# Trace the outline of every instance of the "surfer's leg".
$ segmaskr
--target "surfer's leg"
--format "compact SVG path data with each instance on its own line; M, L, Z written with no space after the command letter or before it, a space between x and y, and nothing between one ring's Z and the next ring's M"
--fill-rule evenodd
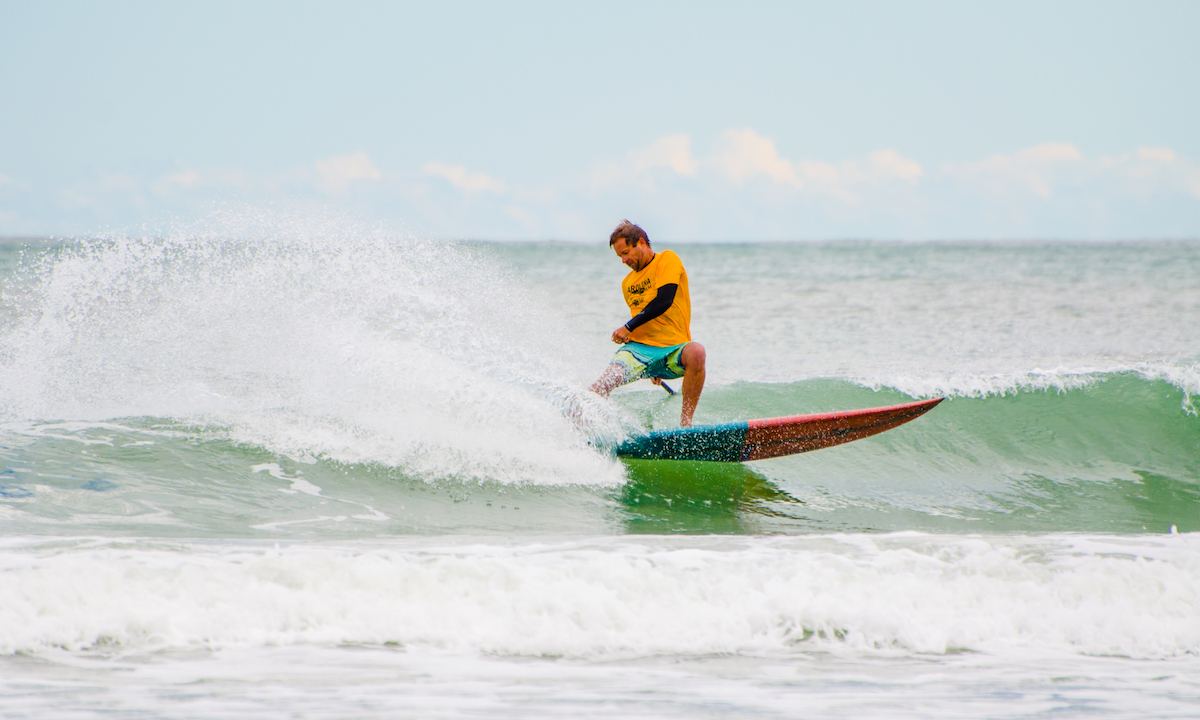
M616 352L610 364L592 386L590 390L606 398L616 387L636 381L645 375L646 363L637 357L626 347Z
M692 418L704 385L706 374L705 369L706 353L704 347L698 343L688 343L683 349L679 360L685 371L682 386L682 399L681 426L691 426Z
M602 397L606 397L616 388L628 382L628 372L626 366L616 363L611 363L605 370L598 379L594 382L590 388L591 391L598 394Z

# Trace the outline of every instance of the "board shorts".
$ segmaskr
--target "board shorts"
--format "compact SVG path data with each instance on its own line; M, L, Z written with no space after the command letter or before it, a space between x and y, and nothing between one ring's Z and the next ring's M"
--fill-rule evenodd
M688 343L667 347L657 347L629 341L613 357L612 364L621 366L624 371L623 384L646 378L676 379L684 376L685 370L680 361L683 349Z

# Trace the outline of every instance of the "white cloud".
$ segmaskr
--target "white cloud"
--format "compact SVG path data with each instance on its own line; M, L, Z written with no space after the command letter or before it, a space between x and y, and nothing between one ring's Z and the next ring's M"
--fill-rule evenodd
M104 222L132 207L142 214L152 207L143 192L142 182L129 174L101 172L97 178L80 181L57 191L57 203L60 208L69 212L84 211Z
M699 167L690 150L690 138L682 133L660 137L647 147L631 152L629 158L633 171L638 172L660 168L667 168L680 175L687 176L696 176Z
M780 157L774 141L757 133L751 129L743 130L728 130L723 133L724 148L714 156L714 161L721 170L735 185L740 187L748 180L760 175L766 176L778 184L789 185L799 189L804 185L797 176L791 161ZM813 167L813 173L827 173L827 167Z
M1009 194L1015 189L1025 190L1048 200L1053 194L1051 186L1055 177L1077 165L1084 157L1074 145L1066 143L1046 143L1023 149L1012 155L996 154L980 162L946 165L943 169L947 175L981 187L991 194Z
M836 164L813 160L792 161L781 156L773 139L747 128L726 130L720 137L717 150L710 155L698 158L692 154L689 137L681 134L664 136L645 147L629 152L621 160L596 164L587 180L592 192L631 188L653 193L661 183L675 178L716 179L740 188L757 179L764 179L787 190L831 196L848 203L859 202L858 191L862 186L899 180L914 182L925 174L920 164L886 148L873 153L864 160L851 160Z
M1174 151L1169 148L1161 147L1143 147L1138 149L1137 154L1140 159L1156 161L1168 163L1174 162L1176 158Z
M506 190L505 182L492 178L481 172L470 172L462 165L451 165L435 162L428 162L420 168L423 175L442 178L448 181L454 186L469 193L484 191L502 195Z
M860 200L858 191L864 186L897 181L915 182L925 174L919 163L903 157L893 150L883 149L872 153L864 160L847 160L837 164L816 160L792 161L781 157L773 140L750 129L725 131L722 136L722 149L714 155L711 161L729 181L738 187L759 176L764 176L776 184L800 191L831 196L848 203L855 203Z
M684 134L673 134L658 138L649 145L629 152L620 160L600 163L594 166L590 174L589 183L593 191L633 186L648 191L655 190L654 176L659 172L665 170L680 176L693 177L697 175L700 165L690 150L690 138Z
M139 189L140 185L139 181L131 175L120 173L102 173L100 178L96 185L99 190L103 192L110 192L115 191L122 192L135 192Z
M1141 147L1135 153L1112 156L1087 157L1074 145L1066 143L1047 143L1020 150L1013 154L998 154L978 162L945 165L942 169L945 175L992 198L1010 200L1023 194L1031 194L1044 200L1053 199L1056 188L1069 187L1082 189L1098 198L1126 196L1146 197L1158 194L1186 193L1200 198L1200 167L1165 147Z
M894 151L886 149L871 153L868 157L868 175L873 179L879 180L894 179L909 181L914 181L922 177L924 173L920 164L915 161L904 158Z
M1172 149L1164 147L1140 147L1136 153L1136 158L1126 155L1115 157L1104 157L1100 159L1106 166L1130 181L1133 191L1138 194L1145 195L1163 191L1182 191L1200 199L1200 165L1178 156Z
M150 184L150 189L159 196L171 196L181 189L191 189L204 184L204 177L197 171L193 169L186 169L178 172L162 176Z
M149 183L149 189L159 196L170 197L176 196L180 191L193 191L203 188L217 188L230 187L245 188L263 183L248 176L243 171L236 169L208 169L201 171L191 168L187 168L162 176ZM306 178L312 175L305 171Z
M676 236L704 238L1059 236L1064 237L1195 237L1200 197L1200 163L1169 147L1149 145L1107 155L1088 154L1072 143L1043 143L929 169L889 147L843 158L788 157L774 138L744 127L701 139L682 134L668 134L592 167L580 167L574 177L545 178L534 186L509 183L461 165L430 162L399 175L381 173L363 152L271 173L251 174L234 169L179 166L169 173L144 179L125 174L100 174L64 187L44 190L42 200L23 181L0 175L0 232L79 232L102 225L137 224L163 215L182 216L228 196L253 205L290 197L311 198L315 193L346 194L368 180L380 190L354 198L356 211L373 212L440 237L585 237L609 226L612 217L647 216ZM52 208L55 225L26 216L41 206Z
M346 155L332 157L315 163L315 167L319 177L318 184L322 190L332 193L343 193L347 192L351 183L358 180L378 180L382 178L382 174L371 162L365 153L358 152Z
M200 173L193 169L188 169L176 173L164 176L158 181L165 186L176 186L186 188L192 188L202 183L202 177Z

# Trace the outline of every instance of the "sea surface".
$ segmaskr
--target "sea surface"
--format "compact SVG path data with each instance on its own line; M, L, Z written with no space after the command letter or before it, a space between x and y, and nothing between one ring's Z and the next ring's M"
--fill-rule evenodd
M920 419L871 439L797 456L738 465L616 460L610 448L629 432L678 424L679 401L643 380L602 401L585 390L614 352L609 333L628 317L618 286L626 271L605 244L428 242L353 223L247 214L156 236L0 241L0 714L7 718L1180 718L1200 715L1200 242L656 243L679 253L690 275L694 339L708 348L708 382L695 419L702 423L877 406L945 395L948 400Z

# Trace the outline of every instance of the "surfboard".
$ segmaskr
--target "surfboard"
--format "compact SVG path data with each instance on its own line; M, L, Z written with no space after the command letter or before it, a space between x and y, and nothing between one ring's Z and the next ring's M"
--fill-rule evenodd
M789 455L833 446L872 436L908 422L926 413L945 398L937 398L893 406L753 420L721 424L691 426L656 430L632 436L618 446L616 452L619 457L634 459L663 459L723 462L743 462Z

